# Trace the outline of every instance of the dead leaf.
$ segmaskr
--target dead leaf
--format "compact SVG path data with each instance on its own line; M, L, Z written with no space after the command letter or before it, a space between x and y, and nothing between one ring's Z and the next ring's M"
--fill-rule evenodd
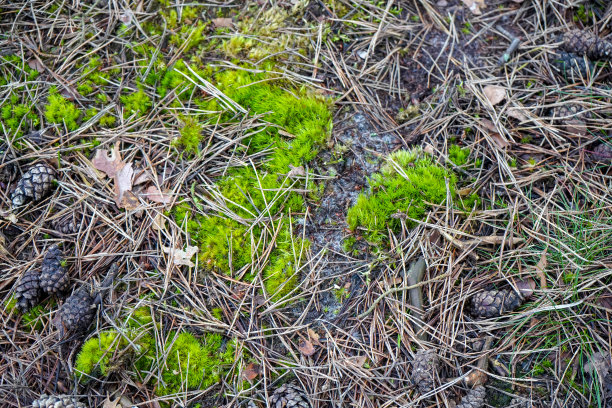
M119 208L123 208L129 211L137 210L140 206L140 201L138 198L132 191L128 190L123 194L120 205L118 205Z
M507 94L505 89L501 87L492 85L486 85L483 91L485 95L493 107L498 104L506 98Z
M115 188L115 195L116 193L115 202L119 208L126 208L122 206L124 196L127 191L131 192L132 187L133 171L131 163L125 165L119 170L118 170L114 176Z
M259 364L253 363L249 363L245 368L245 369L242 374L244 378L248 381L251 381L258 377L261 371L261 367Z
M303 166L299 166L297 167L290 165L289 164L290 170L288 174L288 177L305 176L305 171Z
M232 27L233 22L231 18L214 18L216 19L212 19L212 22L216 29L217 28L227 28Z
M149 181L153 181L154 179L150 172L146 170L139 170L135 172L138 175L134 178L133 185L134 186L136 186L144 183Z
M113 178L117 172L125 166L125 162L122 161L119 149L119 143L116 143L109 157L106 151L102 149L96 150L96 153L92 161L93 166L98 170L103 171L109 178Z
M423 146L423 150L424 152L429 154L433 156L434 152L434 149L432 145L428 143L425 143Z
M363 367L367 360L367 358L364 354L360 356L354 356L348 357L345 361L350 364L359 367Z
M302 354L306 356L310 356L313 355L316 351L313 345L310 341L306 340L302 340L304 341L301 341L298 348Z
M162 247L164 252L171 255L172 259L170 260L176 265L185 265L191 267L195 266L191 260L191 259L200 249L196 246L187 246L185 250L175 249L163 246Z
M540 286L543 290L547 288L547 280L544 272L548 264L547 259L547 250L544 250L538 262L535 267L535 270L538 275L540 279Z
M41 61L36 58L31 58L33 59L28 60L28 65L31 69L35 70L39 73L43 73L45 71L45 67L41 62Z
M498 133L494 123L487 119L481 119L480 122L485 129L489 131L487 134L491 137L496 145L501 149L507 148L510 144L502 135Z
M483 13L480 9L481 7L484 8L485 4L484 0L462 0L463 2L473 14L477 15L481 15Z
M507 111L508 116L518 120L521 122L524 122L528 120L528 117L524 114L520 108L516 107L510 107Z
M104 402L102 408L117 408L117 407L121 408L119 405L120 397L116 398L115 400L111 400L110 397L107 396L107 397Z
M528 299L532 296L535 289L536 285L535 281L532 279L526 279L517 282L516 285L520 293L523 297L523 298Z
M307 331L309 339L311 340L314 345L322 346L319 340L320 340L320 336L313 330L309 328Z
M155 185L151 185L145 190L144 196L151 201L162 204L167 205L171 203L172 199L169 195L162 192Z
M156 216L154 217L152 225L152 229L156 231L161 231L166 229L166 219L161 212L158 212Z

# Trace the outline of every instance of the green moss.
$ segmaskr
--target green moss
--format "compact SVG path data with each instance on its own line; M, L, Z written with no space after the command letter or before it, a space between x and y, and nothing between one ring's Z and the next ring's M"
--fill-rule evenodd
M455 165L460 166L465 165L467 162L470 154L470 150L466 148L461 148L459 145L453 144L449 147L449 160L453 162Z
M259 240L265 228L260 221L252 225L255 219L262 217L276 220L272 230L277 231L273 249L263 270L266 293L279 296L292 290L297 283L296 269L308 243L292 236L289 215L304 212L304 202L302 196L290 190L290 185L294 188L307 187L304 180L295 180L285 177L292 167L303 166L313 159L329 135L331 128L331 112L327 101L303 89L290 88L286 83L275 84L264 74L255 75L244 71L224 71L214 74L210 80L227 96L244 108L255 114L264 114L264 120L270 124L254 130L244 141L250 153L270 149L270 153L256 172L251 166L230 169L227 176L218 181L214 200L222 197L223 210L205 215L192 213L191 208L185 203L174 208L175 219L179 225L183 226L200 249L199 260L207 267L212 267L229 274L257 261L269 246ZM180 133L185 134L185 145L194 148L199 139L197 125L193 124ZM216 100L210 99L204 109L210 111L225 111ZM241 119L227 113L222 113L222 123L230 124ZM177 77L173 76L172 80L166 84L170 87L182 87L182 82L173 82ZM210 115L210 123L217 123L220 114ZM280 128L293 136L288 139L279 132ZM247 273L246 280L252 279L252 275Z
M201 342L189 333L172 333L166 344L169 349L165 363L165 368L162 372L162 378L156 389L156 393L162 396L176 393L190 389L204 389L218 382L232 364L235 356L235 348L232 342L227 343L224 351L222 346L223 340L221 334L208 333Z
M391 216L400 212L409 218L405 221L410 227L416 223L410 219L420 220L424 218L430 204L442 204L447 196L447 180L451 195L454 195L456 179L454 175L442 167L436 164L419 150L401 150L390 155L379 173L373 175L369 180L370 191L360 194L355 205L349 209L347 216L347 223L352 230L359 229L363 230L368 241L374 244L380 244L382 240L387 234L387 227L396 230L400 227L400 219Z
M19 138L25 132L39 124L39 118L33 110L33 106L20 103L17 103L20 99L14 95L10 98L10 103L7 103L0 108L0 118L2 123L12 136Z
M116 117L108 114L103 116L99 119L99 120L98 124L103 127L113 127L116 123Z
M85 342L77 356L75 363L75 372L79 381L86 382L90 376L105 376L109 374L109 368L111 367L113 356L119 351L127 345L127 340L120 335L115 329L101 332L98 336L91 338Z
M72 131L76 130L79 125L79 120L81 113L75 105L62 96L58 94L56 88L51 88L50 94L48 99L48 103L45 109L45 117L48 122L56 124L63 124L67 130Z
M170 37L170 42L178 47L182 47L185 53L189 51L193 48L201 44L205 39L205 38L203 33L207 26L204 22L199 21L194 25L182 25L178 32Z
M132 115L136 115L136 118L140 117L147 113L150 108L151 108L152 104L150 97L141 90L140 90L131 94L125 95L120 96L121 103L123 104L124 113L123 114L125 118L126 118Z
M180 129L180 137L176 141L176 145L181 146L186 152L195 154L199 152L199 147L202 137L202 125L196 120L198 119L188 116L186 116L181 118L184 122L184 126Z

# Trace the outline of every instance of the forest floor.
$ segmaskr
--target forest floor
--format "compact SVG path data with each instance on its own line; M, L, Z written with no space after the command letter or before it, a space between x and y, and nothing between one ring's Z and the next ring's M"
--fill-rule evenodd
M26 407L42 395L68 395L92 407L274 407L284 384L293 384L303 407L603 407L612 402L611 348L612 278L612 94L608 36L612 31L612 8L606 1L540 0L264 0L252 1L120 0L0 1L0 406ZM38 274L52 245L60 248L68 285L56 293L36 292L35 303L20 310L19 286ZM77 289L100 294L91 322L72 328L65 307ZM46 194L16 206L15 192L30 181L32 165L54 168L53 182L37 181ZM567 33L577 29L599 35L600 59L567 40ZM418 359L424 349L438 358L420 375ZM423 278L412 279L421 259L426 264ZM503 310L487 304L487 295L501 299ZM464 405L483 385L487 395Z

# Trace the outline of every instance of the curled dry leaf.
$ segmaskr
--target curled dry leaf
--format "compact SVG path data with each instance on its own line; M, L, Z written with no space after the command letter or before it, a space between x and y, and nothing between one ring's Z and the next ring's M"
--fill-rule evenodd
M94 168L103 172L110 178L113 178L117 172L121 170L126 164L126 163L122 161L119 149L119 145L120 144L116 143L109 157L107 151L102 149L96 150L96 153L92 161Z
M490 103L494 106L498 104L505 99L507 95L505 89L501 87L492 85L486 85L483 91L486 97Z
M492 139L497 146L501 149L507 148L510 144L502 135L498 133L497 129L494 123L487 119L481 119L480 124L488 131L487 133Z
M518 120L521 122L524 122L528 120L528 117L524 114L520 108L516 107L510 107L507 111L508 116Z
M249 363L245 368L243 372L243 376L247 381L251 381L258 377L261 371L261 367L259 364L253 363Z
M200 249L196 246L187 246L185 251L179 249L162 246L164 252L171 255L171 262L177 265L185 265L191 267L195 266L191 260L193 257Z
M321 346L320 340L320 336L313 330L309 328L310 329L307 329L308 336L309 338L315 346L316 345Z
M123 204L124 195L128 192L131 192L133 176L134 172L130 163L123 166L120 170L116 172L114 176L115 188L115 192L116 196L115 199L116 203L119 208L126 208ZM128 198L131 199L132 197Z
M217 28L227 28L231 27L233 23L231 18L214 18L216 19L212 19L212 22L216 29Z
M160 191L157 186L151 185L145 190L144 196L151 201L162 204L167 205L172 201L171 197L167 194Z
M45 68L41 61L36 58L33 58L27 61L29 68L30 68L37 71L39 73L43 73L45 70Z
M288 174L288 177L305 176L305 174L306 174L303 166L299 166L297 167L290 165L289 164L290 170Z
M306 356L310 356L314 354L316 350L311 342L307 340L302 340L300 343L298 348L302 354Z

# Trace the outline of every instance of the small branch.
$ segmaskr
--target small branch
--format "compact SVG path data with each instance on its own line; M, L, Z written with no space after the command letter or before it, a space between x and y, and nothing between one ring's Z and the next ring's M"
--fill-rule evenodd
M422 281L425 271L426 265L423 257L420 257L411 267L408 273L407 278L408 282L413 288L409 289L410 300L413 307L417 313L413 322L413 327L418 339L426 342L428 339L427 333L423 331L423 316L424 312L422 291L420 286L416 286Z

